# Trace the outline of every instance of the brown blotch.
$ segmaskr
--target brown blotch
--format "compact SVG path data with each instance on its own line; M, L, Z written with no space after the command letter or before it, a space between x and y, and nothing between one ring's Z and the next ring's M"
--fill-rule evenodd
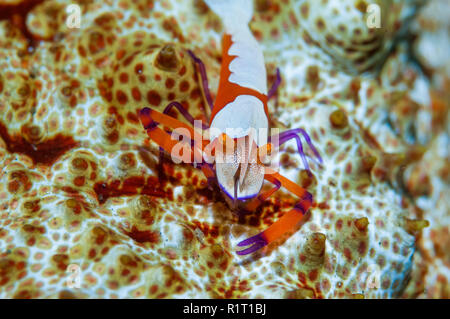
M99 182L94 185L94 190L97 195L98 200L102 205L109 197L128 196L135 195L139 193L151 196L160 197L171 199L173 195L170 190L166 191L164 190L162 185L158 178L152 177L145 178L140 176L130 177L126 179L122 182L118 180L115 180L108 184L104 182Z
M30 157L34 164L52 165L58 158L69 150L77 146L79 144L74 141L72 137L69 137L59 134L52 138L38 144L33 144L28 141L22 136L10 136L6 127L0 122L0 136L6 145L6 149L11 153L19 153L24 154Z
M159 238L159 236L158 232L154 231L144 230L146 231L141 231L136 228L136 226L133 226L131 231L129 232L125 232L127 236L131 237L133 240L139 243L143 243L147 242L154 243L158 242Z

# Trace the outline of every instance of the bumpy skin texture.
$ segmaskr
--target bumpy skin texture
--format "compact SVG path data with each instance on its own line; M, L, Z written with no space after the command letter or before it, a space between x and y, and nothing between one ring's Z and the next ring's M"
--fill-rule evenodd
M147 139L136 113L145 106L161 110L172 100L180 101L197 119L205 119L206 106L195 67L186 50L191 48L205 63L212 93L216 93L220 63L221 22L201 1L78 1L83 13L80 29L70 29L65 25L67 1L44 1L33 1L26 18L10 4L5 7L20 18L0 20L0 263L0 297L35 298L137 298L320 298L448 296L448 203L444 195L448 190L448 154L441 152L447 144L448 74L439 69L439 79L427 83L425 74L407 58L408 41L393 46L398 31L408 27L407 20L416 10L416 2L397 1L386 19L389 32L369 31L361 19L365 18L362 8L371 1L346 1L338 16L334 11L337 1L255 1L255 15L249 26L262 45L271 84L278 66L283 77L277 103L268 103L273 126L281 129L301 127L308 131L324 160L324 166L311 165L314 176L310 178L303 169L294 144L287 144L280 156L281 172L315 195L309 218L295 233L253 255L241 257L235 254L236 243L263 230L296 203L294 196L282 190L256 211L239 217L230 210L218 188L209 186L202 173L190 166L172 164L169 158L158 166L159 147ZM68 265L79 266L81 288L67 287ZM407 290L417 238L420 250ZM378 34L366 45L352 46L355 31L362 42ZM329 32L344 23L346 27L330 41ZM420 238L424 218L431 220L430 229ZM417 45L419 60L426 56Z

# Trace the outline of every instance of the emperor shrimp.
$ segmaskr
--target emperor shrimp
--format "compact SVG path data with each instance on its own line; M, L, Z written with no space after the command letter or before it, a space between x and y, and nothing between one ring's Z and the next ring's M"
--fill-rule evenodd
M266 165L268 156L274 149L294 138L305 169L310 173L308 162L302 146L302 136L319 162L323 162L305 129L300 128L288 130L279 134L270 136L255 132L268 132L269 124L268 100L275 96L277 89L281 82L279 70L277 70L277 79L269 91L267 87L267 75L262 51L248 26L253 14L252 0L206 0L207 5L222 19L225 30L222 40L222 62L218 90L214 104L209 91L207 77L204 64L192 51L188 51L199 70L205 98L211 110L209 125L202 124L201 128L207 132L209 139L200 143L188 143L194 155L181 159L185 162L192 162L194 156L201 156L197 167L203 171L209 182L216 181L220 188L233 203L243 203L245 209L251 211L283 186L299 198L297 204L274 223L258 234L237 243L239 247L248 247L236 252L240 255L250 254L275 241L288 232L292 232L303 219L312 205L313 197L308 191L285 177L272 168ZM157 143L163 151L174 155L174 150L179 142L171 138L170 129L174 131L183 129L191 136L195 135L194 128L168 115L174 107L194 126L194 119L177 101L169 103L162 113L146 107L140 111L140 119L150 139ZM274 187L262 193L264 181L272 183ZM165 125L166 129L160 129L159 124Z

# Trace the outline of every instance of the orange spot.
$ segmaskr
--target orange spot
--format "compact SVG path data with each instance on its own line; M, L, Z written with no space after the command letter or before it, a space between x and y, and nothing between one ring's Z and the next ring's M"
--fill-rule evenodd
M125 84L126 83L128 82L128 74L126 73L121 73L119 77L120 82Z
M184 82L181 82L179 87L182 92L184 92L188 90L189 88L189 83L186 81L182 81Z
M175 81L171 78L168 78L165 83L166 88L170 89L175 85Z
M159 237L157 232L147 231L140 231L134 226L133 226L131 231L129 232L124 232L135 241L141 243L148 242L153 243L158 242L159 238Z
M120 104L126 104L128 101L127 95L122 91L121 90L117 90L116 93L116 97Z
M132 88L132 95L134 99L134 100L139 101L141 101L141 94L138 88L137 87L133 87L135 88Z
M152 105L157 106L161 103L161 98L159 94L156 91L152 90L148 92L147 97L148 102Z
M152 177L148 177L146 181L144 177L137 176L139 177L131 177L127 179L122 183L118 180L110 182L112 183L107 184L103 182L99 182L94 185L94 190L100 203L104 203L109 197L128 196L134 195L139 193L157 197L172 198L172 193L164 190L162 185L158 178Z
M135 67L135 73L139 75L143 73L143 64L139 63L140 64L136 64Z

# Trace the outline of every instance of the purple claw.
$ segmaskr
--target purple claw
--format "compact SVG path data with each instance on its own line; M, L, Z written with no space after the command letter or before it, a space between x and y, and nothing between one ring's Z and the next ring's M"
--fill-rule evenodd
M243 246L247 246L258 241L259 241L263 239L259 237L261 237L259 233L258 235L253 236L242 241L237 244L237 246L241 247Z
M300 132L304 137L307 143L312 150L314 154L317 158L318 159L320 164L323 164L323 161L319 153L313 144L310 137L305 130L300 128L301 129L298 129Z
M297 146L303 163L306 170L311 177L311 174L309 166L305 153L304 153L302 144L300 138L296 138Z
M309 167L303 148L299 133L305 138L306 142L313 152L315 156L314 160L320 164L324 163L317 150L314 146L309 136L304 129L299 128L297 129L293 129L283 132L278 135L279 141L279 146L290 140L295 138L297 145L298 151L302 159L302 161L309 175L311 175Z
M264 238L261 233L259 234L244 240L238 243L237 246L247 246L253 244L253 245L243 250L237 252L238 255L246 255L254 252L267 245L268 244L266 240Z

